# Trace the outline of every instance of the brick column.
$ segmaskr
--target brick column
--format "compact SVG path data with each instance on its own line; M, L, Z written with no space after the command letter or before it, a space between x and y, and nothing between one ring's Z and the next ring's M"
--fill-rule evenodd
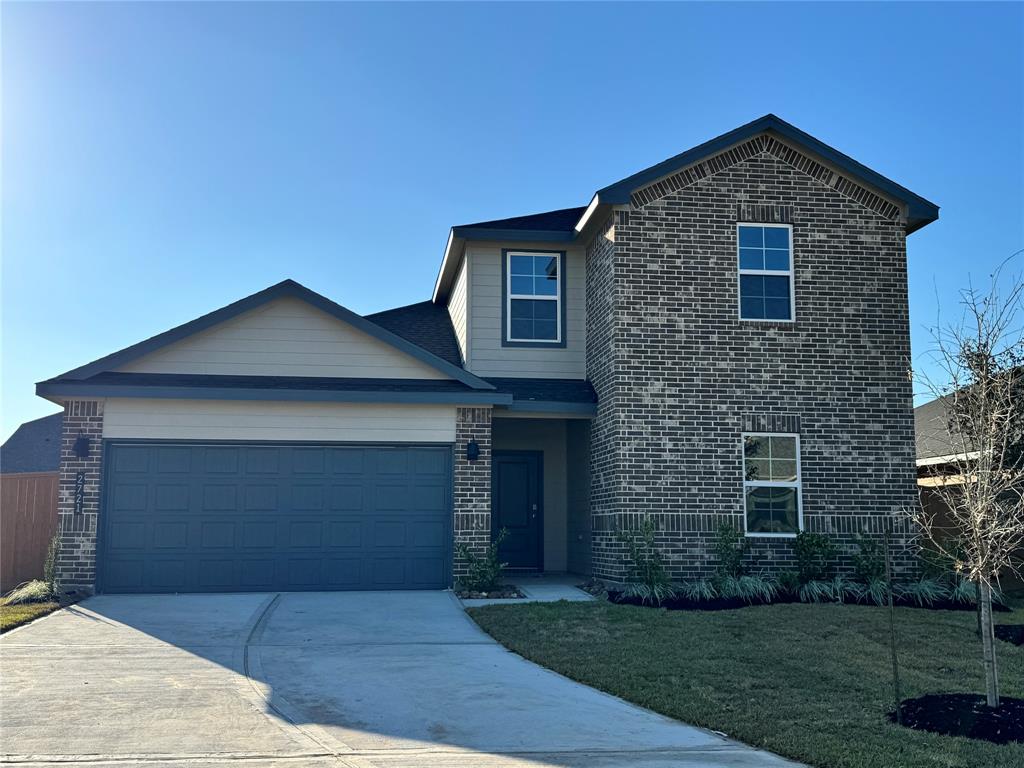
M65 402L61 440L61 456L58 497L58 532L60 543L56 566L56 576L61 590L76 590L90 593L95 590L96 566L96 543L102 463L103 401L90 400L72 400ZM76 456L75 444L80 436L89 440L88 457ZM83 485L78 488L80 472Z
M484 407L457 407L454 473L454 539L456 544L465 543L478 552L483 552L491 541L491 426L492 408ZM474 461L467 460L467 444L474 440L479 446L479 457ZM454 568L456 578L466 571L456 554Z

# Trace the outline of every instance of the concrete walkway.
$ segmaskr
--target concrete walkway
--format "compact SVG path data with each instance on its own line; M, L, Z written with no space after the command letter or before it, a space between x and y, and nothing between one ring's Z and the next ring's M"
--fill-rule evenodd
M274 595L99 596L0 637L0 762L35 766L186 766L260 768L272 766L346 766L357 768L416 766L496 768L612 766L712 768L793 765L776 757L651 713L535 666L497 645L473 624L448 592L292 593Z

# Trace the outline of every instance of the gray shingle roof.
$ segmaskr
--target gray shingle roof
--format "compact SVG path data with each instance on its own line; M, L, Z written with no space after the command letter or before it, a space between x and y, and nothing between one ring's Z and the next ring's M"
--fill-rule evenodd
M522 216L463 225L458 225L455 229L531 230L535 231L572 232L576 224L586 209L587 206L562 209Z
M366 319L394 334L461 368L461 358L454 330L446 307L437 305L430 301L422 302L367 315Z
M957 452L952 446L947 426L948 412L948 397L942 397L914 408L916 447L918 460L950 455Z
M496 387L498 391L512 394L515 402L534 401L577 403L597 403L596 393L589 381L573 379L537 379L504 377L500 378L484 377L487 381Z
M0 448L0 472L5 474L55 471L59 470L62 420L63 414L58 413L22 424Z

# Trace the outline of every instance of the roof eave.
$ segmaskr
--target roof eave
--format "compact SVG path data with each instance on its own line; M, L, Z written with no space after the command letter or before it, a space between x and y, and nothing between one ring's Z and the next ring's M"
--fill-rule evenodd
M200 332L278 298L293 297L305 302L408 355L473 389L490 390L494 387L482 379L319 294L292 280L286 280L277 284L188 322L87 364L71 370L54 378L83 380L103 371L111 369Z
M355 403L480 404L507 405L512 403L512 395L495 391L468 390L464 392L401 392L374 389L339 391L316 389L291 389L249 388L241 386L209 387L124 385L55 379L37 383L36 394L54 402L67 397L114 398L190 399L213 400L339 402Z
M576 231L543 230L498 229L456 226L451 228L431 300L437 305L447 301L460 262L464 252L465 244L470 241L540 243L564 243L573 242L577 236Z
M772 133L783 139L801 145L828 162L846 172L903 205L907 213L906 231L908 235L939 218L939 206L916 194L774 115L767 115L599 190L596 196L602 204L617 205L629 204L634 191L712 155L716 154L761 133Z

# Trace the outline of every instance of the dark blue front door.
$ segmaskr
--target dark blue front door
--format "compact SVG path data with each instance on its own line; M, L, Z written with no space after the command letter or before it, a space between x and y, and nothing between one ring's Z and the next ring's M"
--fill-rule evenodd
M496 451L493 458L492 481L492 537L504 528L508 533L499 548L500 559L511 569L528 570L541 570L543 561L542 544L543 519L542 510L542 480L541 475L542 453L525 451Z

